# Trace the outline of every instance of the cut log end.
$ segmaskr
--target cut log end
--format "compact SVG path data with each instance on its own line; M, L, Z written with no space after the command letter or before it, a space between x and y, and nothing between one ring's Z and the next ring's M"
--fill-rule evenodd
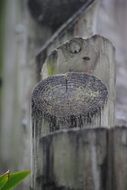
M104 106L107 101L108 96L108 92L106 86L97 77L89 75L84 73L69 72L65 74L57 75L53 76L41 81L35 88L32 95L32 111L33 117L44 117L48 119L50 121L54 119L55 120L61 120L61 121L65 120L72 123L73 120L74 124L76 119L81 120L82 117L83 119L84 120L90 120L96 114L100 113Z

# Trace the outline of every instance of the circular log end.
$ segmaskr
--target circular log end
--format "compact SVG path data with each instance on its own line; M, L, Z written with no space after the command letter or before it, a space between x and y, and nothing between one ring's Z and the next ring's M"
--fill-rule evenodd
M33 117L44 117L48 119L49 120L52 118L56 118L60 120L70 118L91 117L101 111L101 110L104 106L107 100L108 96L108 92L106 87L102 82L102 81L95 77L84 73L70 72L69 73L58 75L53 76L39 82L35 88L34 89L32 95L32 113Z

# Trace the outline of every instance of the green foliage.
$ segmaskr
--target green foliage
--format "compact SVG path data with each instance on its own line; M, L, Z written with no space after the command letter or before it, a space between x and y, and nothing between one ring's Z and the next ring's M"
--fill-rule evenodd
M12 173L8 171L5 173L1 175L0 176L0 190L12 190L27 177L30 173L31 172L27 170L25 171L21 171Z
M6 172L6 173L0 176L0 189L2 189L7 182L8 180L8 172Z

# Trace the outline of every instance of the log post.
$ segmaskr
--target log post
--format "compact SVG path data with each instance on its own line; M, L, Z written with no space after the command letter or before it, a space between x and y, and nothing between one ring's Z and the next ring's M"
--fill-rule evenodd
M32 130L33 146L33 172L32 185L33 189L44 190L56 189L75 190L79 189L94 190L99 190L106 189L107 179L103 182L106 175L105 169L107 149L107 130L99 128L104 126L108 127L113 126L114 118L114 86L115 82L114 75L114 49L111 43L106 39L96 35L89 39L75 38L59 47L48 57L42 69L42 76L43 80L38 83L35 87L32 94L32 112L33 126Z
M35 181L37 190L44 189L50 189L57 190L55 189L62 190L60 189L69 190L75 190L79 189L84 190L82 189L89 190L102 190L106 189L107 181L107 165L106 167L107 161L107 133L106 129L98 128L97 130L95 129L90 130L90 129L62 131L41 138L40 143L41 148L40 153L42 157L42 168L40 168L41 172L37 177L36 182Z
M103 111L101 115L101 123L99 123L99 126L108 127L114 126L115 94L115 67L114 52L114 48L111 42L107 39L103 37L98 35L94 35L94 36L88 39L78 38L74 38L60 46L55 50L51 52L51 53L47 58L42 68L41 75L42 73L42 79L46 78L49 76L56 74L65 73L70 71L73 72L83 72L97 77L106 85L108 92L108 100L104 110Z

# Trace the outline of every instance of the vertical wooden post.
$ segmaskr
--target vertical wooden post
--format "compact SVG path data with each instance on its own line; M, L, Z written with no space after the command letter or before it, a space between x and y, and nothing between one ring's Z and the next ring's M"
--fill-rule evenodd
M114 52L114 48L110 41L101 36L97 35L96 35L88 39L76 38L75 38L65 43L52 52L47 58L42 68L42 79L46 78L49 76L56 74L64 73L69 71L76 72L83 72L98 77L106 86L108 90L108 100L104 110L103 111L101 115L101 123L98 124L101 126L109 127L114 126L114 125L115 95L115 67Z
M79 189L92 190L90 189L97 190L102 190L106 189L107 177L106 179L107 170L106 166L107 162L107 133L106 129L102 129L98 128L97 130L95 129L89 130L91 129L86 129L75 131L76 130L64 131L60 132L50 135L43 137L40 141L40 147L41 145L40 153L41 157L42 155L41 175L37 175L36 183L36 187L38 190L43 189L51 189L55 190L56 189L75 190Z
M98 190L105 189L105 184L102 185L102 177L106 175L104 167L99 166L96 160L101 159L101 163L100 165L105 163L107 148L106 134L106 130L98 129L87 130L86 128L101 127L109 127L113 125L114 119L114 57L114 49L111 43L103 37L98 36L94 36L89 39L75 38L61 46L50 55L47 60L42 69L42 76L43 80L39 82L33 91L32 98L33 138L33 189L66 189L84 189L88 190L93 189ZM97 139L99 140L99 147L96 142ZM84 142L85 139L89 139L88 142ZM108 113L113 114L111 117ZM102 132L102 136L100 136L100 132ZM76 165L76 162L81 163ZM75 136L71 135L72 132ZM103 151L103 153L97 153Z

